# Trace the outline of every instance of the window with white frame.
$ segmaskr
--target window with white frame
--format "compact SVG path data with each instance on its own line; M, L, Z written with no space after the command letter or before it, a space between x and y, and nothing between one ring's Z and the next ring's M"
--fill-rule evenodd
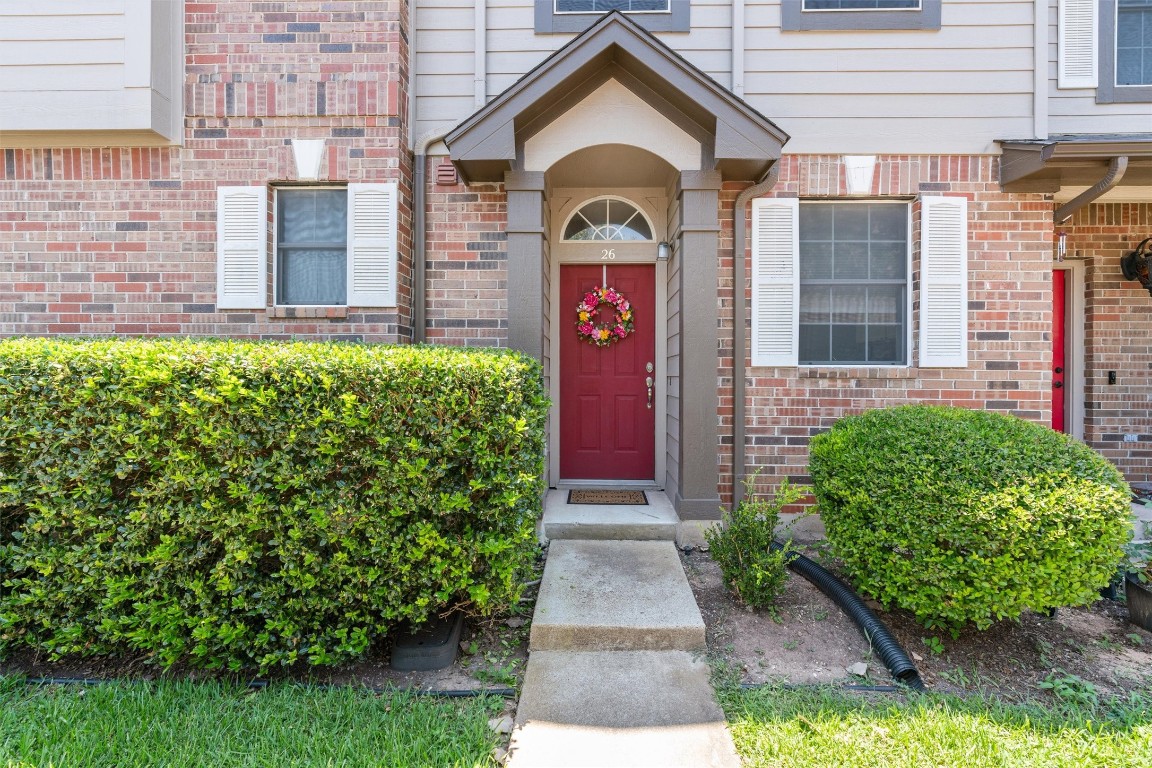
M640 210L631 203L620 198L610 197L601 197L586 203L573 213L563 229L563 241L653 241L651 224Z
M347 237L348 231L347 194L344 189L285 188L276 191L276 305L345 305L347 301Z
M801 202L798 214L799 321L798 362L803 365L901 365L907 360L908 205L904 203L846 203Z
M896 202L846 202L800 201L794 198L765 198L753 200L752 243L752 364L759 366L827 365L834 366L907 365L912 341L909 297L915 286L920 294L918 364L922 367L967 367L967 203L964 197L926 196L920 200L920 237L919 286L912 285L909 240L911 206Z
M217 197L217 307L221 309L260 309L272 304L294 306L396 307L397 235L397 185L393 183L371 184L356 183L343 188L276 188L273 231L268 226L269 189L263 186L219 187ZM269 291L268 241L275 242L274 285Z
M1058 0L1058 87L1062 89L1094 89L1097 103L1152 102L1152 0Z

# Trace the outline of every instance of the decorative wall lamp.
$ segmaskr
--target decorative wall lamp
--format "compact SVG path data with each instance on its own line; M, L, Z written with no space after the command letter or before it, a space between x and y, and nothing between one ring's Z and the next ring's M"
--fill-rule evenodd
M1141 241L1134 250L1121 258L1121 269L1125 280L1138 280L1143 288L1147 289L1152 296L1152 275L1150 275L1150 267L1152 267L1152 236Z
M669 260L671 255L671 247L669 243L665 242L659 242L657 250L657 261L665 262Z

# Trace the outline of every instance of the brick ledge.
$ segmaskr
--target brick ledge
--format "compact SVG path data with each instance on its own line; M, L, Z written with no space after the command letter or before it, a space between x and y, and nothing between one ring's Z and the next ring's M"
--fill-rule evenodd
M342 320L348 317L348 308L344 306L335 307L286 306L268 307L267 317L271 319L321 319Z

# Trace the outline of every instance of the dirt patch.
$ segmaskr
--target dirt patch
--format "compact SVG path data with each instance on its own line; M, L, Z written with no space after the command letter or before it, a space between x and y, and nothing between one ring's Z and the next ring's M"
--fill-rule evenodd
M695 551L681 556L685 571L705 621L709 649L742 669L744 681L750 683L783 682L799 684L844 681L848 676L847 667L863 660L874 666L869 646L852 621L829 599L803 578L790 574L787 586L774 611L757 610L738 604L723 585L719 567L706 553Z
M907 611L883 611L878 604L870 605L912 657L926 685L933 690L958 693L980 690L1015 701L1045 695L1039 685L1046 679L1073 675L1091 684L1100 694L1116 694L1137 689L1152 690L1152 634L1129 624L1123 604L1103 599L1090 607L1060 609L1053 618L1028 612L1017 622L1003 621L982 632L968 627L955 640L950 634L925 630ZM681 557L706 624L710 652L742 672L743 682L834 683L891 683L890 675L851 620L836 605L802 577L792 574L775 611L750 609L737 603L723 586L718 566L704 552L694 551ZM867 679L849 674L847 668L862 660L868 664Z

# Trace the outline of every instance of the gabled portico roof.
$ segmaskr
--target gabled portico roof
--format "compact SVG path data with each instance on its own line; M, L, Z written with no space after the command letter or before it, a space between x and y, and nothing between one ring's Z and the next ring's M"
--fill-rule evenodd
M611 77L616 79L704 144L714 166L725 179L758 180L779 156L789 136L767 118L670 49L667 45L619 12L613 11L596 22L451 131L445 138L453 162L468 181L502 181L504 172L514 169L519 145Z

